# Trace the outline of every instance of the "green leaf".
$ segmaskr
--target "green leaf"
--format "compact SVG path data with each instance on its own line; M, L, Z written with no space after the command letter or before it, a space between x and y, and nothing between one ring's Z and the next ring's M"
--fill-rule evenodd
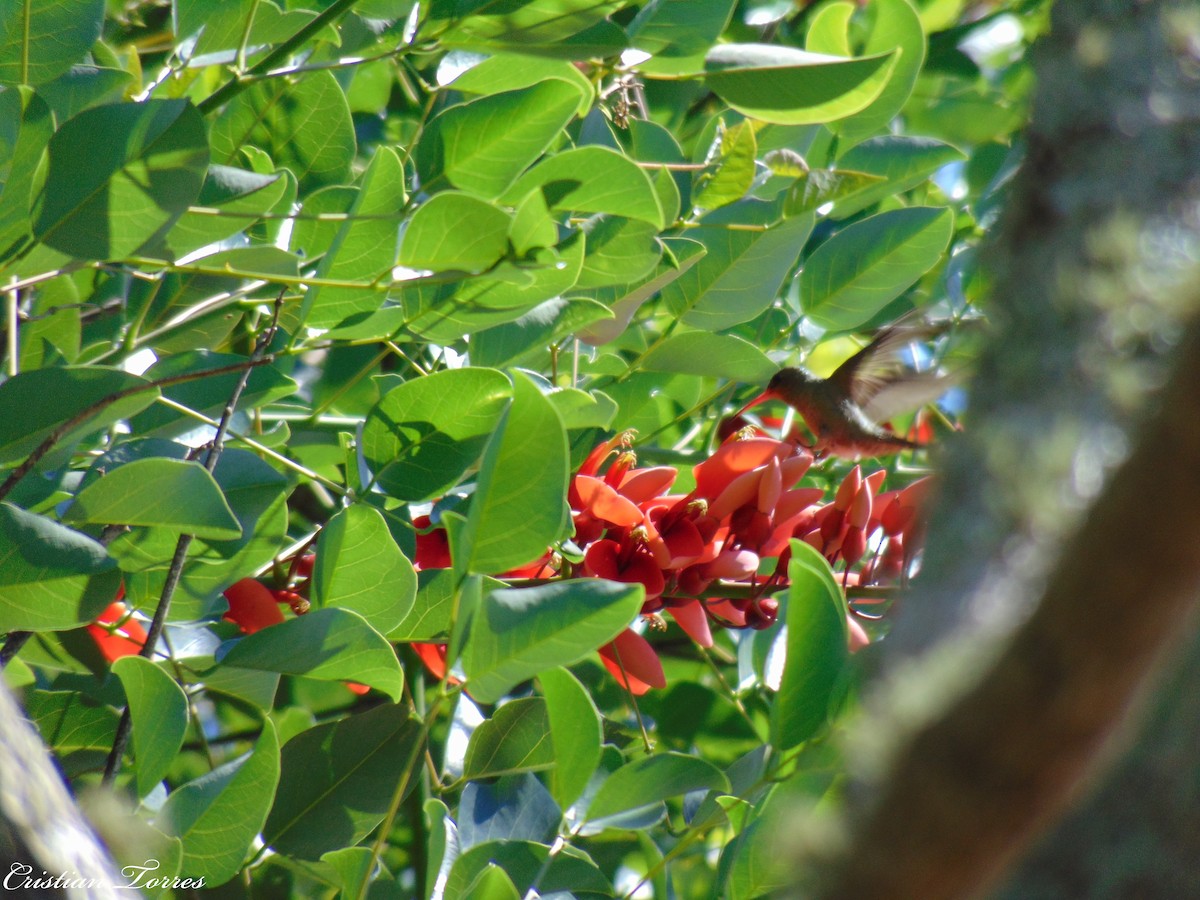
M436 37L443 46L511 46L516 50L537 46L553 45L600 23L606 15L622 6L626 0L466 0L435 0L431 4L418 38Z
M105 0L0 0L0 84L42 84L67 71L74 63L79 62L100 36L105 12Z
M850 118L841 120L834 128L844 141L855 142L886 128L901 111L912 92L925 61L926 51L926 39L919 16L908 0L877 0L865 10L870 29L862 51L869 55L899 50L899 54L891 75L879 96L867 107ZM810 41L809 49L836 54L836 50L812 46Z
M712 48L704 59L707 85L732 107L750 117L771 123L789 125L831 122L855 114L870 105L883 91L895 66L898 55L895 51L852 59L815 54L784 46L760 44L722 44Z
M465 539L471 545L470 557L463 563L468 571L481 574L499 573L532 561L545 553L549 545L566 535L570 520L570 510L566 500L569 462L568 448L564 427L552 404L526 375L514 370L512 402L501 419L485 451L469 511Z
M248 635L236 641L220 661L231 666L304 676L321 680L349 680L376 688L399 702L403 684L403 672L390 644L357 613L342 609L325 607Z
M50 368L21 373L0 384L0 465L9 464L23 459L57 427L95 406L95 412L61 438L57 446L67 447L87 435L103 429L151 405L160 394L156 388L139 391L112 403L101 405L108 397L147 384L147 379L116 369L98 366Z
M424 745L423 726L407 706L383 705L366 712L311 728L286 743L281 753L282 774L276 800L263 829L264 841L278 852L301 859L316 860L329 851L355 845L382 821L389 807L393 793L405 778L410 788L418 756Z
M839 168L877 176L884 180L836 202L832 215L837 218L844 218L870 206L885 198L904 192L920 184L944 165L966 159L966 155L951 145L927 138L901 135L887 135L866 140L841 155L838 160Z
M451 569L429 569L417 573L418 587L413 605L401 623L387 635L389 640L399 642L421 641L446 643L455 606L456 581Z
M644 600L644 590L640 584L629 585L595 579L579 579L520 589L494 590L488 595L475 619L463 658L472 697L483 703L495 702L514 686L549 667L573 664L620 633L634 619Z
M580 90L575 82L553 78L522 89L492 94L449 108L433 119L418 146L417 159L423 182L430 187L435 185L439 173L455 187L486 199L494 199L506 190L520 174L542 155L576 114L580 101Z
M18 249L32 240L31 212L34 193L45 174L41 164L53 132L54 122L49 106L28 87L0 91L0 262L16 253Z
M38 93L50 106L59 122L64 122L86 109L104 102L118 102L133 82L133 76L125 70L91 65L75 65L52 81L40 86Z
M692 0L652 0L644 6L628 27L631 47L652 54L652 58L637 64L637 71L652 75L691 74L702 66L703 56L716 42L728 24L736 4L733 0L710 0L704 3L697 3Z
M755 318L773 303L812 228L812 217L796 217L762 232L738 231L716 227L701 227L688 232L689 238L701 240L708 253L662 291L662 297L668 308L688 325L701 330L720 331Z
M801 541L792 540L792 555L788 566L789 588L787 613L787 655L781 683L771 707L771 742L781 750L787 750L814 736L825 725L848 655L848 641L845 600L828 563L815 549Z
M467 368L438 372L406 382L388 392L370 412L363 427L362 452L379 486L394 498L414 501L442 495L475 463L511 399L512 385L503 374L493 369Z
M417 589L417 577L412 565L397 546L378 510L363 504L356 504L340 511L322 528L317 547L313 598L318 606L349 609L358 613L377 631L385 635L397 626L412 608Z
M467 194L447 191L436 195L417 209L409 223L400 247L399 262L414 269L480 271L490 268L506 253L508 246L507 236L511 220L509 214L490 203Z
M511 701L498 708L491 718L480 724L472 734L466 751L463 776L471 780L527 771L539 771L555 766L555 751L550 739L547 706L541 698L532 697Z
M72 627L94 620L115 598L121 582L120 572L100 543L51 520L3 502L0 506L0 631L54 631Z
M635 313L647 301L662 291L700 261L707 254L707 248L700 242L684 238L668 238L661 239L667 251L655 270L648 277L626 285L614 286L597 292L596 299L611 306L613 317L612 322L600 322L580 332L580 339L590 344L597 345L613 341L625 332Z
M770 360L763 352L747 341L737 336L704 332L686 332L674 334L650 350L641 363L645 370L720 377L742 382L766 382L778 369L778 365Z
M783 207L784 215L790 217L815 212L823 206L862 192L881 181L880 177L859 172L840 170L814 169L800 174L788 190Z
M181 687L157 665L140 656L127 656L113 662L112 671L120 680L126 696L133 726L133 746L136 763L137 796L144 797L162 781L181 748L188 727L188 701Z
M546 897L565 894L583 897L613 897L612 886L594 862L580 850L568 845L558 854L551 856L549 846L525 840L494 840L480 843L463 852L454 862L445 883L444 900L475 900L471 887L478 875L490 865L499 866L517 887L519 894L524 897L536 882L538 895Z
M610 148L598 146L586 146L562 152L543 161L517 180L501 197L502 202L511 205L536 189L541 189L551 210L562 212L603 213L645 221L660 229L665 227L664 215L655 190L646 172L626 156Z
M195 205L185 212L169 233L168 241L175 256L181 256L250 228L262 215L271 211L289 188L289 180L281 174L260 174L214 163L209 168Z
M161 237L199 196L210 157L204 122L199 112L186 100L150 100L140 103L120 103L87 109L61 126L49 143L49 168L45 184L35 206L34 237L47 246L72 258L92 260L122 259Z
M587 237L587 253L575 287L580 290L615 284L622 284L641 278L654 270L662 255L662 246L657 239L657 227L647 222L610 215L597 215L582 225Z
M725 130L721 137L718 155L698 180L692 199L694 208L710 210L732 203L744 197L755 180L757 146L753 123L744 120Z
M700 790L712 790L728 793L730 789L729 781L720 769L703 759L675 752L668 752L653 755L626 764L608 776L588 805L587 820L594 822L690 792Z
M313 285L304 301L300 317L312 328L328 328L356 313L371 311L379 306L379 296L368 287L378 279L388 280L397 258L399 214L406 201L404 167L395 151L388 147L379 147L364 174L347 219L340 223L331 241L323 249L324 254L317 269L317 277L324 279L357 283L353 286Z
M241 529L213 476L198 462L158 458L138 460L116 468L80 491L64 517L67 522L156 526L217 540L241 537Z
M34 689L25 694L23 703L26 715L37 727L46 743L61 756L76 750L110 750L121 715L114 709L78 691L48 691Z
M551 777L551 792L561 808L566 809L580 797L600 763L603 732L601 717L587 691L567 669L555 668L540 672L537 677L544 697L549 722L548 728L552 744L555 767Z
M499 366L510 362L530 351L547 350L563 338L597 322L612 317L608 309L594 300L583 298L566 299L557 298L543 302L512 322L490 328L471 336L469 345L470 357L474 364L482 366Z
M486 867L475 878L467 888L467 892L469 896L478 900L520 900L521 896L510 878L500 867L492 863L488 863Z
M463 93L490 95L529 87L551 79L565 80L575 86L579 94L578 116L586 116L595 99L596 89L588 79L573 63L563 60L542 59L521 55L500 53L486 59L459 75L446 86Z
M800 302L805 314L821 327L833 331L848 330L866 322L941 260L953 233L954 214L951 209L939 207L911 207L881 213L849 225L819 247L809 256L799 277Z
M254 839L266 820L280 777L279 747L274 727L269 720L264 720L262 732L251 753L227 763L172 792L156 817L155 824L159 829L182 840L184 855L181 871L191 878L202 878L210 886L217 886L233 878L252 851Z
M266 151L277 166L289 168L298 180L302 195L322 186L344 182L349 176L356 149L353 125L345 94L330 71L309 71L298 79L272 78L261 81L241 93L231 101L212 124L211 141L214 161L226 165L236 165L245 146L249 145Z

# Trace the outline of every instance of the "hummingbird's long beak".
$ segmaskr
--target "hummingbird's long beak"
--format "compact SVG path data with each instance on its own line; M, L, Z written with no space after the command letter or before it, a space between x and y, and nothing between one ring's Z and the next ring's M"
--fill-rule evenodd
M776 392L770 389L766 389L757 396L738 411L734 416L740 416L748 410L768 400L777 397Z

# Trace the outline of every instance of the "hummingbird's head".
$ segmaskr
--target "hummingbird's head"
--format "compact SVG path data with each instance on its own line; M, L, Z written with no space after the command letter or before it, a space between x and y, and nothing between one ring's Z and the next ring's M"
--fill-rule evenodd
M783 399L790 402L792 398L798 395L807 386L817 381L816 377L802 368L786 367L777 371L763 391L735 414L740 415L755 406L770 399Z
M805 369L798 367L785 367L776 372L768 384L764 394L774 397L786 399L799 393L808 387L820 380Z

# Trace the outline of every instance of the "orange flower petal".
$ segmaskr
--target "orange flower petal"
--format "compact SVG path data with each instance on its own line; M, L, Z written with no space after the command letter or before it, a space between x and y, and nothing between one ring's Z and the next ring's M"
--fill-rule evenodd
M574 485L584 511L597 518L618 526L631 527L641 524L643 517L642 511L631 501L622 496L612 487L600 479L584 475L577 475L574 480Z
M611 642L598 649L602 661L617 681L636 695L644 694L651 688L664 688L667 684L660 660L649 642L632 630L626 629Z
M249 634L255 633L263 628L284 622L284 617L274 596L266 586L252 578L244 578L227 588L224 594L230 608L224 618L237 624L244 633Z

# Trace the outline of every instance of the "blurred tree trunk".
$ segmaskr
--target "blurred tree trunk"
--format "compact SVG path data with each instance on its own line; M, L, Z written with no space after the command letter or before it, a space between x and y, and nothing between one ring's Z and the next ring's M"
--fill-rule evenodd
M1051 34L1034 51L1038 86L1025 155L988 256L995 335L984 349L971 395L972 422L943 459L940 502L930 531L925 569L883 649L888 674L868 704L862 746L884 746L887 758L868 758L851 797L843 842L814 865L826 897L960 897L984 893L1070 804L1077 803L1099 763L1123 747L1161 662L1194 627L1200 593L1200 324L1200 13L1194 3L1136 0L1057 0ZM1179 657L1136 744L1100 793L1044 842L1001 897L1196 896L1197 768L1200 649Z
M37 732L28 723L0 678L0 766L0 880L4 880L4 897L69 897L102 900L118 897L118 880L105 851L77 809ZM60 876L87 886L64 889L23 887L25 878L53 880Z

